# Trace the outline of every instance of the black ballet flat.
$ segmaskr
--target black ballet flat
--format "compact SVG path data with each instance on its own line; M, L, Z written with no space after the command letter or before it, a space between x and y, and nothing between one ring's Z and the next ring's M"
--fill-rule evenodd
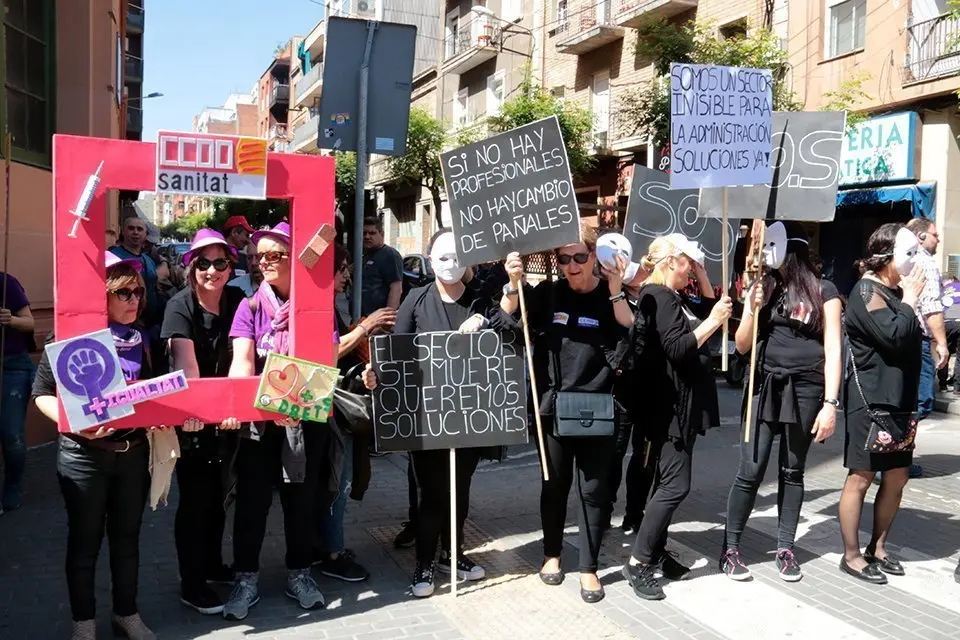
M545 573L541 571L538 574L540 579L545 585L552 586L558 586L562 584L565 578L565 573L561 570L554 573Z
M881 571L877 564L868 564L863 570L859 571L855 570L848 565L845 558L841 558L839 567L841 571L858 579L872 584L879 585L887 584L887 577Z
M588 590L581 586L580 590L580 594L583 601L589 604L594 604L599 602L605 598L605 592L602 586L597 590Z
M862 555L867 562L878 566L883 573L896 576L905 576L905 570L899 560L889 555L882 559L878 558L872 554L866 552Z

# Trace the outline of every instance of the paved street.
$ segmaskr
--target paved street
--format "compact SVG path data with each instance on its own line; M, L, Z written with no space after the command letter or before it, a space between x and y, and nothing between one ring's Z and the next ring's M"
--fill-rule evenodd
M880 588L863 584L838 572L840 537L835 508L845 473L841 465L842 436L813 448L807 475L807 493L796 551L806 573L802 583L781 583L772 564L776 530L776 469L772 464L744 541L745 559L754 569L754 581L735 585L717 572L716 557L722 540L721 519L738 460L735 417L740 395L724 388L721 401L727 425L697 442L694 490L681 509L672 530L670 547L696 570L688 580L667 585L667 600L652 604L637 599L619 573L631 543L615 530L604 541L601 567L608 598L593 607L580 601L576 572L559 588L544 587L534 575L541 558L538 509L539 477L536 454L531 448L511 450L507 463L482 465L475 479L467 537L475 558L488 568L488 580L465 587L453 602L443 586L433 598L415 601L407 592L414 551L395 551L390 542L406 512L405 457L396 454L374 460L374 482L364 502L349 504L347 542L373 575L367 584L349 585L317 576L328 601L327 609L304 613L283 595L282 524L276 505L269 526L261 585L262 601L242 624L201 616L180 605L172 523L175 503L147 515L143 532L140 601L144 618L161 638L361 638L478 638L608 638L748 640L794 637L847 640L960 638L960 586L952 580L960 538L960 447L958 418L937 417L923 423L918 447L925 477L910 482L892 537L908 573ZM30 491L24 509L0 517L0 637L6 640L68 638L69 612L62 569L65 537L65 516L55 480L54 448L47 446L30 453ZM101 635L107 638L109 602L106 553L102 554L98 587ZM575 568L577 539L571 525L563 564ZM863 522L870 524L869 507Z

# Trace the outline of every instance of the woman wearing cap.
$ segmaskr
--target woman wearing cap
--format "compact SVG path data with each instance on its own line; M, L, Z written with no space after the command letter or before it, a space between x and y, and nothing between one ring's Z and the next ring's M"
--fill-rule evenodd
M676 510L690 490L693 448L698 435L718 421L717 395L711 367L706 364L710 354L705 344L731 314L731 301L728 296L715 303L703 321L686 307L680 293L688 285L690 276L702 254L698 246L680 234L671 234L652 242L640 264L649 274L641 290L632 341L632 375L639 381L630 408L635 423L650 443L650 456L657 464L657 482L639 526L630 562L622 571L638 597L651 600L663 599L665 595L655 574L662 564L665 577L682 577L687 570L666 555L667 531ZM705 272L697 270L699 279L705 277ZM705 294L711 287L700 285Z
M113 600L112 627L117 635L137 640L150 640L156 637L144 624L138 613L137 600L139 561L139 537L144 507L150 486L148 437L144 428L114 431L109 425L77 433L60 433L56 473L67 511L68 533L66 565L67 583L73 622L73 640L92 640L96 635L95 573L104 531L108 536ZM118 353L125 382L150 377L148 337L134 326L145 306L145 287L139 260L123 260L111 253L106 253L106 289L108 325ZM56 384L48 354L43 352L32 393L40 412L56 423L59 418Z
M757 326L756 380L751 424L744 426L752 432L749 440L741 438L739 470L728 497L725 538L719 567L731 580L748 580L752 574L740 555L740 540L771 456L774 438L779 435L778 472L778 538L775 562L781 579L793 583L803 577L793 550L804 493L804 469L811 442L823 442L834 433L842 368L841 347L841 301L835 285L817 276L810 257L807 237L800 224L776 222L767 228L764 246L764 267L769 270L750 292L744 316L736 332L737 352L750 353L755 321Z
M176 466L176 471L180 497L175 520L175 537L181 582L181 602L203 614L222 613L223 604L219 596L208 586L207 582L232 583L232 571L223 564L221 552L225 518L221 463L224 448L228 443L218 436L217 424L203 425L199 420L189 419L179 430L181 457ZM236 257L236 249L229 245L218 231L203 228L195 235L191 247L183 256L187 286L170 300L166 307L160 338L167 342L171 370L183 370L187 378L226 377L229 373L232 353L229 334L236 311L245 300L242 290L225 286Z
M558 433L563 427L557 419L557 398L588 410L588 403L614 415L613 398L614 370L610 363L619 341L633 321L633 313L622 290L622 280L626 262L618 258L618 269L601 268L607 279L606 285L597 274L596 229L582 224L580 243L564 246L554 252L564 279L544 282L526 292L529 329L535 336L534 351L536 372L541 394L540 407L549 476L541 485L541 509L544 561L538 576L547 585L558 586L565 578L560 561L569 492L576 476L580 505L578 516L579 536L579 562L581 597L585 602L594 603L603 599L604 591L597 576L599 550L610 507L608 493L611 462L614 456L615 436L612 429L607 435L588 437ZM523 278L523 265L518 254L512 252L505 262L510 281L501 302L501 310L516 323L518 310L517 289Z
M235 460L236 484L236 511L234 525L234 588L223 610L224 618L241 621L259 600L259 562L274 485L278 484L284 518L287 576L286 595L297 601L301 608L310 609L324 605L324 599L311 574L316 479L321 476L322 455L315 454L326 450L327 428L284 417L274 423L252 423L243 427ZM257 247L259 264L264 279L250 303L239 305L230 332L233 343L233 354L229 377L248 377L260 374L268 353L289 354L288 342L292 262L289 225L282 221L272 229L256 232L252 238ZM237 419L230 417L221 424L221 428L240 428Z

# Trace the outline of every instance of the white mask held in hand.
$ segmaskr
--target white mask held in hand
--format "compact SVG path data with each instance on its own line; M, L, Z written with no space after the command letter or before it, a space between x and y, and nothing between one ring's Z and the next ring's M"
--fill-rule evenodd
M916 262L916 255L919 249L919 241L915 234L904 228L898 230L895 240L893 256L895 267L901 275L908 275L912 270Z
M617 256L624 258L625 262L630 263L632 259L632 246L629 240L621 234L617 233L606 233L598 238L596 246L596 256L601 265L608 269L615 270L618 266L616 260Z
M455 247L455 240L452 232L446 232L436 238L431 249L430 258L431 266L437 279L446 284L454 284L462 279L466 269L460 266Z
M779 221L772 224L766 228L762 253L764 265L771 269L778 269L784 262L788 242L786 226Z

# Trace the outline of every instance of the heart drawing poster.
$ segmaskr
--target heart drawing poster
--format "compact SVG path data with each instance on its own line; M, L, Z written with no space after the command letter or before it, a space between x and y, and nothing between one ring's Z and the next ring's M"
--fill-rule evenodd
M255 408L280 414L295 419L316 422L326 422L332 408L333 394L339 374L338 369L270 352L267 358L254 403Z

